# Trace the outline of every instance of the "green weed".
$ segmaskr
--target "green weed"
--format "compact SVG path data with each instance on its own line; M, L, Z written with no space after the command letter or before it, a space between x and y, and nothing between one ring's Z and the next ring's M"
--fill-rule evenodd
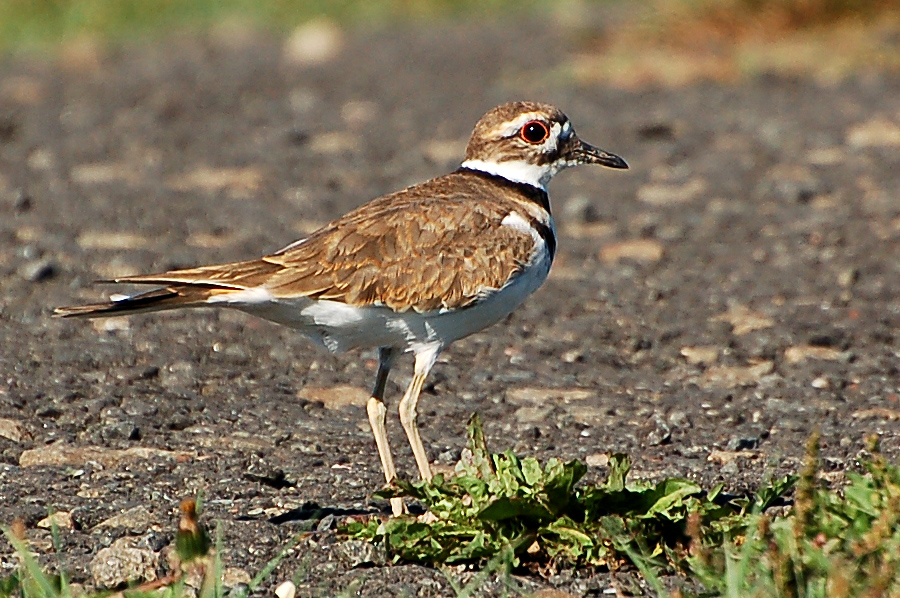
M490 454L477 417L469 426L469 444L455 477L436 476L432 483L399 481L378 495L384 498L401 496L419 501L429 511L426 517L373 518L347 521L341 529L349 536L383 544L395 562L417 562L437 565L467 563L475 566L525 568L542 571L563 567L603 566L614 568L627 564L635 566L658 595L664 595L659 575L679 572L706 589L702 596L805 598L900 598L900 468L876 453L861 472L847 472L848 482L842 489L831 489L818 478L818 435L810 439L805 463L800 475L774 480L751 497L725 497L719 487L706 492L689 480L668 479L655 484L628 481L629 461L625 455L611 454L607 479L600 485L578 486L586 468L579 461L561 462L552 458L543 467L533 458L520 459L512 453ZM780 500L796 486L791 507L773 515L766 510Z
M711 545L701 538L696 537L694 554L690 558L690 571L717 595L730 597L839 598L860 597L875 598L900 596L900 468L876 453L874 459L864 464L865 473L849 472L847 485L841 490L830 489L817 479L817 436L809 442L807 458L797 489L793 510L785 516L773 518L758 514L751 516L747 526L747 534L734 536L723 544Z
M383 498L402 496L420 501L430 514L428 518L405 517L349 521L342 529L348 536L384 544L394 561L440 564L482 563L506 550L512 550L515 566L528 563L580 566L617 566L620 562L636 560L628 555L641 555L661 568L667 562L677 566L688 540L687 527L692 516L707 542L744 531L749 512L760 511L787 492L793 483L792 477L779 480L751 498L728 498L722 495L721 486L706 492L697 483L682 479L668 479L655 484L627 480L631 460L621 454L610 455L608 479L601 485L577 486L587 467L579 461L562 462L551 458L543 467L534 457L521 459L512 453L490 454L486 446L479 418L475 415L470 422L468 447L453 479L438 474L431 483L400 481L377 495Z

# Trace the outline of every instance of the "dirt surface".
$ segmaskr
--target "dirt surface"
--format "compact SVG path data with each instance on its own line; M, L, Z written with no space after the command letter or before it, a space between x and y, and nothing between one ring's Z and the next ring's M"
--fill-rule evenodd
M0 522L21 518L38 553L50 552L50 532L40 524L51 509L71 514L62 529L63 554L76 582L94 585L97 551L127 536L152 557L173 539L178 500L202 491L207 521L220 521L232 583L244 582L309 522L302 509L318 505L340 513L387 508L369 497L383 481L363 404L376 367L372 353L327 356L290 330L237 313L201 310L94 322L50 319L52 307L99 299L111 289L89 284L97 278L252 257L274 250L367 199L456 168L472 124L491 106L513 98L551 101L566 110L584 139L626 157L631 171L583 168L560 175L550 186L561 247L548 283L504 323L457 343L442 355L423 398L419 424L434 462L452 466L462 446L468 414L480 411L492 449L601 463L605 451L627 451L639 477L683 476L745 492L770 475L797 471L810 432L821 429L825 473L836 483L864 451L864 436L878 432L887 455L900 454L897 335L900 318L900 77L864 75L836 84L762 76L738 85L704 84L675 89L623 90L569 79L564 64L576 48L566 32L528 21L501 25L452 25L343 36L343 49L322 64L303 64L303 51L263 37L221 32L209 40L180 38L99 56L83 51L60 61L6 60L0 75ZM294 578L301 596L329 596L347 590L366 596L453 596L443 572L418 566L355 567L354 549L327 530L305 537L264 588ZM579 596L632 587L602 571L564 571L550 578L514 577L520 591L554 587ZM395 417L388 426L400 470L412 476L416 468ZM411 365L404 361L388 387L394 405L410 377ZM493 579L485 593L503 593L503 579ZM3 567L15 562L5 548Z

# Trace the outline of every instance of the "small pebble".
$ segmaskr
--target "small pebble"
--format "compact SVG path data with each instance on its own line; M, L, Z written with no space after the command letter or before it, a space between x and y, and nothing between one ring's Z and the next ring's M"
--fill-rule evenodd
M51 260L37 260L27 264L19 271L22 277L31 282L43 282L51 279L56 276L58 270L56 265Z
M818 377L811 381L811 387L818 389L826 389L830 387L830 383L828 379L824 377Z
M296 586L292 581L288 580L280 584L274 591L274 592L278 598L294 598L296 594Z

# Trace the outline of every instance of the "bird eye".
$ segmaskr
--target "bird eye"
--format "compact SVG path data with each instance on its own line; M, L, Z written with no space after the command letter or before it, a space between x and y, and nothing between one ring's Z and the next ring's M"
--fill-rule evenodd
M527 123L520 129L519 136L525 141L532 144L538 144L543 142L549 137L550 131L547 125L540 121L535 120Z

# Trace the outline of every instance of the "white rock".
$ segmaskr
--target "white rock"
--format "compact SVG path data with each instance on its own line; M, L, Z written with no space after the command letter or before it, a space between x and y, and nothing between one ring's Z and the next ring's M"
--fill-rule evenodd
M663 245L657 241L652 239L632 239L624 241L606 244L601 250L599 256L601 260L608 263L628 259L639 262L648 263L656 262L662 258L664 251Z
M698 178L694 178L681 185L675 184L650 184L642 186L637 193L637 198L642 201L651 205L660 206L685 203L691 201L705 190L707 186L705 180Z
M292 581L288 580L280 584L274 591L274 592L278 598L294 598L296 594L296 586Z
M850 128L847 133L847 143L851 146L859 148L870 147L893 147L900 146L900 125L892 121L882 118L876 118L866 122L858 124Z
M324 64L337 56L343 45L343 33L332 21L325 19L319 19L311 21L296 28L286 40L283 53L285 61L291 64L303 66Z
M72 529L74 526L71 513L64 511L58 511L37 522L37 527L45 529L51 529L54 525L58 528L65 529Z
M139 548L133 538L124 537L117 540L110 546L99 550L91 562L90 569L95 585L101 588L116 588L137 581L151 581L156 579L156 570L159 558L157 553L145 548Z
M371 393L363 388L347 385L339 385L332 387L306 387L300 390L296 395L300 398L315 402L321 402L327 409L338 410L350 405L365 407Z
M19 421L10 419L0 419L0 436L16 443L20 443L33 437L31 435Z

